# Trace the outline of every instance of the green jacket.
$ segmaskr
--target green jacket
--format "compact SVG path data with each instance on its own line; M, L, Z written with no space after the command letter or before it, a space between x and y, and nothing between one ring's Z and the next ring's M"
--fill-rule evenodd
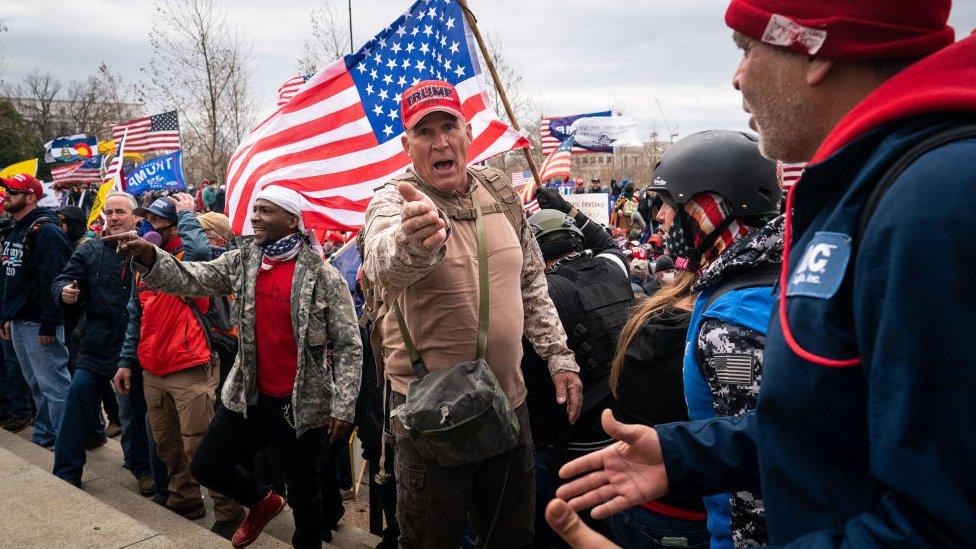
M298 349L298 364L292 399L296 431L299 436L307 430L324 425L330 416L352 423L361 378L362 346L351 295L343 278L336 269L304 245L299 253L291 291L291 317ZM222 402L228 409L246 415L248 406L255 404L258 396L255 333L255 287L262 256L260 248L249 238L240 239L240 248L228 251L213 261L187 263L177 261L168 254L157 251L157 262L149 269L133 261L133 268L142 272L143 282L150 287L186 297L197 297L235 294L232 322L239 327L239 352L222 390ZM330 341L335 351L334 376L326 359L326 346Z

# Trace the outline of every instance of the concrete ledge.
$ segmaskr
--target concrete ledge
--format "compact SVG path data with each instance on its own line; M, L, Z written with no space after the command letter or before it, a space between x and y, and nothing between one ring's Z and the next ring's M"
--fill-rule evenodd
M108 547L121 548L146 543L143 547L173 547L174 543L156 531L52 475L11 452L4 444L9 441L4 439L0 445L0 498L4 520L0 522L0 538L7 547Z

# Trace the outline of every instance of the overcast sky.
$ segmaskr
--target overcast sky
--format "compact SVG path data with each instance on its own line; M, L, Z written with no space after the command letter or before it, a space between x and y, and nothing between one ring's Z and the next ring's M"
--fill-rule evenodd
M638 121L645 137L652 129L666 135L668 125L682 135L708 128L743 128L747 122L738 96L729 83L739 55L731 43L731 33L723 23L725 0L468 0L483 32L496 33L511 63L524 75L523 94L532 97L550 116L617 108ZM85 79L104 61L128 83L137 82L152 53L147 36L154 23L154 8L150 1L91 0L72 2L41 0L0 0L0 16L10 31L1 35L6 82L15 83L31 70L49 70L65 81ZM312 33L308 15L322 2L304 1L229 0L224 3L230 23L253 43L252 86L260 111L273 106L275 89L295 72L304 41ZM356 47L392 21L411 4L408 0L352 0L354 36ZM950 21L960 38L976 28L976 2L957 0ZM346 0L332 0L345 18ZM659 99L667 124L654 101Z

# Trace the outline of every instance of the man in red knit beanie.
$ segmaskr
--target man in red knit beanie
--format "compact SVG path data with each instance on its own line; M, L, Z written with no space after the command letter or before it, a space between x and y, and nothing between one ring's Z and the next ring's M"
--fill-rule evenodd
M976 419L976 364L971 343L976 335L976 308L964 293L976 276L971 224L976 206L976 35L954 44L954 31L946 25L951 1L732 0L725 18L743 55L733 79L765 155L786 162L808 162L805 173L788 194L783 265L777 290L779 299L767 334L762 385L756 410L743 416L655 426L623 425L605 412L604 429L621 442L565 465L562 477L584 476L560 488L547 511L550 522L572 546L605 546L572 512L596 505L591 515L599 519L644 501L668 495L701 495L740 490L762 491L770 544L818 547L947 547L972 545L976 535L976 438L971 435ZM913 259L924 249L930 260L921 265Z

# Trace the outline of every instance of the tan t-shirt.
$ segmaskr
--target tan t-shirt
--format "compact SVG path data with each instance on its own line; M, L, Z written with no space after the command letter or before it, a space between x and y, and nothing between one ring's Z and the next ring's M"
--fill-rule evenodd
M429 371L434 371L476 358L479 307L478 258L475 220L451 219L452 229L446 245L446 256L430 273L404 290L399 301L409 332ZM484 212L487 241L489 286L489 329L486 360L514 408L525 401L526 391L520 368L524 320L520 280L524 255L519 239L505 214ZM386 370L395 391L406 395L408 382L417 379L402 341L395 314L391 312L382 318L383 347ZM449 203L464 208L473 207L469 196L448 199L433 194L432 199L441 208ZM475 181L473 186L482 207L496 202L490 192Z

